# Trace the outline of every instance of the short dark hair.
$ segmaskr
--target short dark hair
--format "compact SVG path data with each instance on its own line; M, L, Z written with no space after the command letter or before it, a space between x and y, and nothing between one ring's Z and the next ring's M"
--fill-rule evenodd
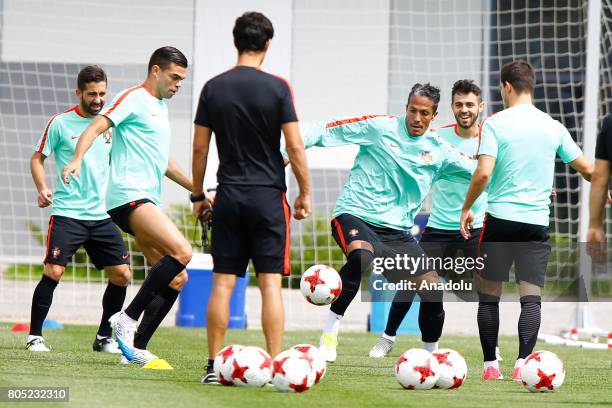
M506 82L510 83L515 91L518 93L523 93L527 92L532 93L535 87L536 79L535 70L528 62L519 59L503 65L501 69L500 80L502 84Z
M408 99L408 105L410 100L414 95L418 95L426 97L430 99L434 102L434 107L433 112L436 113L437 109L440 99L440 89L434 86L429 83L422 84L417 82L412 88L409 94Z
M453 99L456 94L467 94L472 93L480 98L482 92L480 87L475 84L473 80L463 79L455 82L452 89L451 99Z
M86 84L93 82L107 82L107 77L103 69L97 65L88 65L81 69L78 74L77 79L77 85L79 90L84 91Z
M163 69L167 69L171 62L181 67L188 68L188 62L186 57L181 51L174 47L166 46L156 49L151 56L148 65L148 72L150 72L153 66L156 65Z
M233 30L234 44L240 54L247 51L263 51L268 40L272 39L274 35L274 29L270 20L264 14L257 12L246 12L236 19Z

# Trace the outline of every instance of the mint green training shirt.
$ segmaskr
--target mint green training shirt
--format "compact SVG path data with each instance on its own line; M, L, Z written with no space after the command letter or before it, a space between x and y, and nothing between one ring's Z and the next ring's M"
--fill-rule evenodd
M427 226L438 229L459 231L460 227L460 222L461 210L466 197L470 182L462 180L452 180L440 179L434 184L432 192L432 206L428 220ZM451 124L437 129L437 133L440 137L451 145L460 152L470 157L475 157L478 147L479 137L466 138L462 137L457 134L457 124ZM487 194L483 193L474 204L471 209L474 215L474 228L481 228L483 224L487 201Z
M155 97L141 85L119 92L111 104L100 113L112 121L114 129L113 135L114 139L111 155L111 165L109 185L106 203L109 210L139 199L149 199L158 206L161 201L161 192L162 180L165 175L169 158L171 135L167 106L164 100Z
M454 149L434 132L428 130L421 136L411 136L406 129L405 116L398 117L383 115L371 115L354 118L338 119L316 124L304 136L305 147L309 148L314 146L327 147L351 144L359 145L359 150L342 192L337 201L332 215L350 214L374 225L400 230L409 231L426 195L434 182L441 178L451 180L463 180L468 183L476 163Z
M52 117L49 121L44 132L36 146L36 151L47 157L54 153L57 172L57 186L52 198L51 215L62 216L82 220L101 220L109 217L106 212L105 199L107 187L109 168L109 156L111 149L111 131L107 132L103 135L96 138L84 157L80 173L78 177L65 184L61 178L62 169L71 162L79 137L92 121L93 117L85 118L76 106Z
M557 153L564 163L568 163L581 156L582 152L563 125L531 104L520 104L504 110L488 118L483 122L478 155L488 155L497 159L488 188L488 213L497 218L514 221L545 226L549 226L549 206L554 177L555 157Z

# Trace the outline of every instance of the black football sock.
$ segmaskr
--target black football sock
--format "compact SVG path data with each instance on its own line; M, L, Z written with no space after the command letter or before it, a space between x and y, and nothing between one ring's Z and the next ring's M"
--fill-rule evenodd
M127 286L116 285L109 281L103 296L102 301L103 312L98 332L98 336L109 337L112 335L112 330L108 319L114 314L121 311L126 296Z
M177 299L179 291L169 287L167 287L157 294L145 309L143 318L134 337L134 347L141 349L146 349L149 341L165 317L169 312Z
M422 340L423 342L430 343L437 342L441 336L444 323L445 313L442 302L431 302L423 301L420 305L418 321L421 332Z
M330 310L335 313L342 316L357 293L360 285L362 272L369 268L374 258L373 253L367 250L361 249L355 249L348 255L346 264L340 269L340 276L342 280L342 291L339 297L331 306Z
M140 289L128 307L125 309L125 313L134 320L138 320L143 312L155 295L168 286L175 276L185 269L185 266L173 257L167 255L162 258L150 269L149 273Z
M396 336L397 331L403 320L409 311L412 303L411 300L405 299L403 295L399 291L395 294L393 302L391 305L387 322L386 327L384 333L389 336Z
M29 335L42 336L42 329L43 323L47 315L52 302L54 291L58 284L58 282L45 275L44 274L36 287L33 294L31 311L30 330Z
M541 321L541 300L540 296L531 296L524 296L520 298L521 306L521 312L518 323L519 343L519 358L525 358L532 353L536 343Z
M499 320L499 305L500 297L478 293L479 297L479 305L477 315L477 320L481 345L483 352L484 361L495 361L496 357L495 348L498 342Z

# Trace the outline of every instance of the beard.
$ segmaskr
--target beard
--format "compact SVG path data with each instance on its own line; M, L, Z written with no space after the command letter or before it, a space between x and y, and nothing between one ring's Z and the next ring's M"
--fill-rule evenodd
M464 126L462 123L463 123L463 121L460 116L455 116L456 122L458 126L464 129L468 129L472 127L477 121L479 116L477 113L476 115L472 115L469 119L469 120L468 124Z
M102 109L104 105L103 103L95 105L91 104L88 104L84 101L82 101L83 110L84 110L86 114L91 115L97 115Z

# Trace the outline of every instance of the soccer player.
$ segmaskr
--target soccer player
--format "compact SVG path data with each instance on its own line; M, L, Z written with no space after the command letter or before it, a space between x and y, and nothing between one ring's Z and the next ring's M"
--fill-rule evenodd
M164 212L159 209L162 179L164 175L191 192L192 186L191 180L169 157L171 134L166 100L177 94L185 78L188 63L185 56L175 47L163 47L155 50L149 61L147 78L144 83L119 93L111 105L103 110L99 114L81 135L72 160L63 170L62 179L67 184L79 179L84 155L99 135L114 127L114 141L111 153L110 179L106 200L108 212L114 222L124 231L134 236L142 252L153 264L139 291L126 309L113 315L110 320L115 333L115 337L124 356L128 361L138 364L145 364L157 357L145 349L148 341L174 303L187 278L185 267L191 258L192 250L190 244ZM138 320L146 308L145 314L136 334Z
M332 235L347 257L347 263L341 268L342 294L332 305L321 337L320 348L326 360L331 362L336 360L337 335L342 317L359 289L362 273L370 268L377 256L396 255L425 259L425 254L410 232L415 217L432 184L439 178L469 180L475 163L459 153L427 127L435 117L440 97L439 89L429 84L415 84L409 94L405 116L372 115L328 121L314 126L305 135L305 148L316 146L323 147L356 144L360 146L355 162L332 214ZM418 291L423 299L421 317L422 338L426 348L433 350L441 334L444 317L440 293L435 290ZM424 281L427 285L438 283L438 274L421 265L411 270L394 269L402 275L387 270L387 274L393 281L399 278L410 279L419 289ZM410 301L415 291L403 292L404 300Z
M67 264L79 247L83 246L97 269L104 268L109 280L102 301L103 313L96 337L93 343L93 350L114 353L121 353L111 336L112 332L108 319L122 308L126 293L126 287L131 276L128 257L121 234L106 212L104 200L107 186L111 145L111 133L103 131L83 160L82 177L70 186L63 185L60 178L62 167L68 163L72 156L79 136L103 107L107 89L107 76L99 66L92 65L82 68L78 74L76 93L79 103L62 113L54 115L49 121L37 145L30 163L31 173L38 192L38 207L43 208L52 206L49 225L43 275L34 292L32 300L30 327L26 348L32 351L49 351L42 336L42 326L51 305L54 291L65 270ZM44 162L51 154L55 155L58 177L57 189L53 193L46 184Z
M429 257L454 258L460 249L463 257L475 259L478 255L478 233L482 227L486 205L486 195L482 195L474 205L475 220L474 225L475 229L471 237L466 241L461 235L459 222L461 210L469 185L469 180L452 180L440 179L433 185L432 198L432 206L428 222L420 241L420 245ZM484 108L484 104L481 98L481 90L473 81L465 79L454 82L452 90L451 106L456 122L437 129L438 136L466 155L472 157L477 153L480 124L478 119ZM411 307L411 302L403 301L394 301L391 306L386 327L380 339L369 352L370 358L382 358L392 351L397 330ZM438 271L448 279L453 277L453 270Z
M480 236L482 244L481 252L487 256L483 270L475 275L479 299L477 319L484 360L483 379L488 380L502 379L502 375L495 354L499 325L499 304L503 282L508 280L510 267L515 263L515 274L519 287L521 310L518 324L519 350L513 374L514 380L520 381L520 368L524 360L532 351L536 342L541 320L541 289L544 285L545 275L550 249L548 242L549 208L556 154L589 181L593 170L592 162L586 159L564 126L534 106L532 96L536 81L533 67L525 61L518 60L502 66L500 78L501 95L506 109L486 119L482 124L477 168L474 173L461 213L461 233L467 239L474 221L474 214L470 209L488 184L487 214Z
M272 22L259 12L248 12L237 18L233 31L234 44L238 52L238 61L234 68L209 80L202 90L194 123L193 166L194 189L191 198L194 203L193 213L199 217L211 205L202 190L211 135L215 133L220 163L217 174L218 186L216 192L211 241L214 264L213 285L207 309L208 365L200 382L207 384L219 383L213 371L213 359L222 347L229 318L229 304L237 276L244 276L249 260L253 261L262 297L262 325L269 354L273 357L281 351L284 326L284 309L281 293L282 277L290 274L290 209L285 196L286 187L284 165L280 150L280 138L282 130L299 188L299 192L294 205L294 217L299 220L308 217L311 208L310 187L303 143L300 135L291 87L285 80L260 70L274 33Z
M595 168L592 176L589 203L590 214L588 235L587 240L590 244L588 248L590 253L595 256L596 261L603 261L605 252L606 235L603 226L604 212L606 201L610 201L608 191L609 180L612 175L610 163L612 159L612 115L608 115L603 121L601 129L598 135L595 154Z

